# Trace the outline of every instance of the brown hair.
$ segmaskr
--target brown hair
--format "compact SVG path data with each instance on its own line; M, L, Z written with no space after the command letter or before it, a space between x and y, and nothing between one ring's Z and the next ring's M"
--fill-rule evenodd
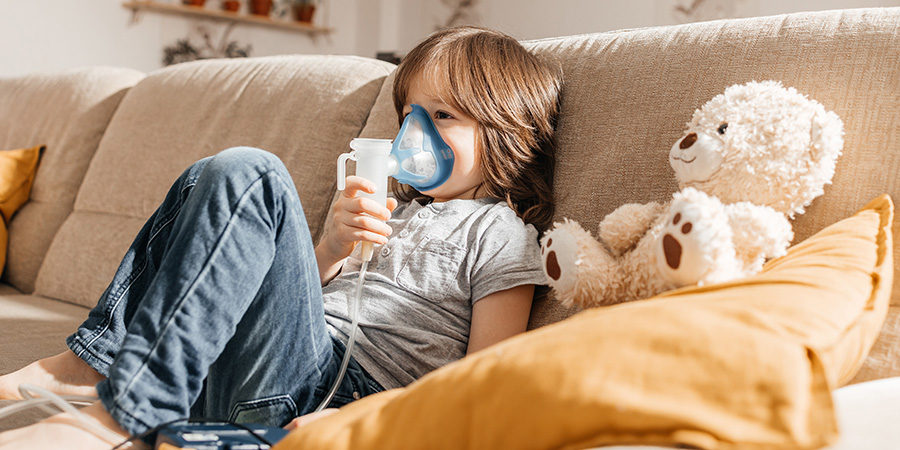
M523 221L533 224L542 232L551 225L554 208L552 188L555 163L554 133L559 109L560 71L541 61L513 38L500 32L476 27L457 27L433 33L410 52L399 65L393 87L394 104L401 122L410 87L418 76L424 76L437 85L448 87L441 100L476 120L479 125L476 140L481 157L483 182L480 187L487 196L505 200ZM404 202L418 198L431 199L407 185L394 185L395 195Z

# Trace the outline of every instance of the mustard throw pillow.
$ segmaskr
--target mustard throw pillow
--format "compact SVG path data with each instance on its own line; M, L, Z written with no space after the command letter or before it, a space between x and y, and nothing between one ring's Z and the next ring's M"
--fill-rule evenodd
M3 223L0 229L0 272L4 269L8 242L8 235L7 224L17 210L28 200L40 157L45 147L38 146L31 148L4 151L0 151L0 217Z
M893 272L890 229L893 211L890 197L881 196L852 217L831 226L791 249L786 257L770 262L763 273L737 282L673 291L652 299L585 311L561 322L520 335L429 374L408 387L384 392L348 405L338 413L292 431L275 449L572 449L615 444L687 445L707 449L778 449L817 448L834 441L838 434L830 392L859 369L883 322L889 300Z

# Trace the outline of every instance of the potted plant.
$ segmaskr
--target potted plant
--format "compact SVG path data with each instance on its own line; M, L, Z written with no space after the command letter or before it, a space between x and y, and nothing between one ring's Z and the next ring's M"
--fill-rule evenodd
M268 17L270 14L272 8L273 0L250 0L250 12L255 15L263 16Z
M240 8L241 4L239 0L222 0L222 9L226 11L233 12L237 12Z
M295 19L300 22L311 23L316 7L320 0L289 0L293 13Z

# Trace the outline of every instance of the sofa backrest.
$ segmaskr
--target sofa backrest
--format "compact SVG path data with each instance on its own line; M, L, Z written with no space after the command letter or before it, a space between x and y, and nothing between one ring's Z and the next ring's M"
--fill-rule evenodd
M808 95L839 115L845 123L845 144L831 187L793 222L797 243L830 224L851 215L879 194L886 193L900 201L900 187L896 175L900 166L900 48L900 7L807 13L661 27L540 40L526 43L533 51L560 64L564 72L561 119L558 130L559 153L555 184L558 221L567 216L593 231L604 216L625 203L667 202L678 188L667 158L670 147L680 138L694 110L731 85L754 80L778 80ZM550 300L535 303L532 326L553 322L572 313ZM900 276L895 276L892 305L900 305ZM895 267L900 268L900 243L897 239L894 250ZM900 221L894 221L893 234L900 232Z
M625 203L667 202L678 188L668 161L668 150L680 138L694 110L731 85L756 80L778 80L808 95L839 115L845 123L845 145L832 184L793 224L797 243L817 231L854 213L877 195L887 193L900 202L900 187L896 175L900 169L900 48L900 8L881 8L793 14L749 19L728 20L563 37L523 42L526 47L562 69L564 76L561 116L558 128L558 163L555 176L556 220L574 219L593 232L604 216ZM389 77L362 133L363 137L391 137L397 132L397 120L392 104ZM533 306L530 329L560 320L578 311L561 307L553 298L537 298ZM900 276L895 276L892 305L900 307ZM894 248L895 267L900 268L900 238ZM900 236L900 220L894 222L894 234Z
M0 80L0 150L46 145L32 189L30 200L14 217L9 224L9 247L4 279L23 292L31 292L45 254L55 234L72 209L78 188L110 120L128 89L144 77L143 73L129 69L102 67L69 70L54 74L33 75Z
M72 213L57 234L47 254L36 283L37 294L92 306L103 292L135 234L161 201L172 182L194 161L234 146L252 146L269 150L281 158L294 177L313 236L318 234L335 188L336 158L361 131L377 94L393 65L370 59L345 56L282 56L233 60L211 60L176 65L152 73L128 92L116 113L85 176Z

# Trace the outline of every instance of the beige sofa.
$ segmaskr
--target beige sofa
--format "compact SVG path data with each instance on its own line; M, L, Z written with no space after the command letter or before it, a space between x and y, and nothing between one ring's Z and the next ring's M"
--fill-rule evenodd
M130 241L179 173L192 161L232 146L247 145L266 149L280 156L294 176L314 238L320 237L335 190L336 159L354 136L390 138L397 132L397 121L390 98L393 65L365 58L342 56L284 56L233 60L214 60L182 64L145 74L126 69L98 67L0 80L0 150L47 144L29 201L10 222L8 260L0 287L0 374L64 349L64 338L78 325L107 284ZM557 218L570 217L590 228L619 205L630 202L666 201L677 187L667 162L667 153L695 109L731 84L774 78L805 93L842 117L846 131L844 151L832 184L795 223L796 242L849 215L883 192L900 199L896 174L900 166L900 7L809 13L610 32L526 42L529 48L561 65L565 78L558 138L559 154L556 178ZM890 311L879 339L854 382L900 376L900 290L894 289ZM557 321L577 312L559 307L551 297L534 302L531 328ZM0 421L0 429L10 428L33 418L21 416Z

